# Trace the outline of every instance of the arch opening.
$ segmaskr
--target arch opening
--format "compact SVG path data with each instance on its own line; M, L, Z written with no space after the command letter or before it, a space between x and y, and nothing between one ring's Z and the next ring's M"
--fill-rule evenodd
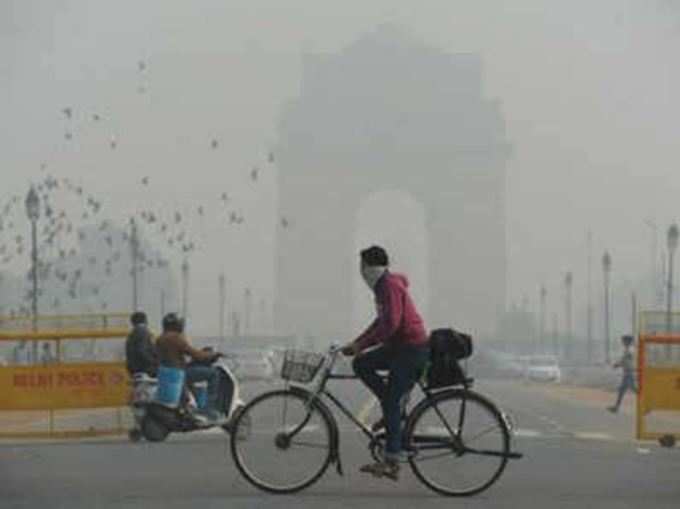
M373 193L363 198L357 211L354 235L354 249L352 254L356 270L352 280L352 326L354 331L361 332L375 317L375 308L372 295L359 274L359 250L374 244L384 247L389 254L391 270L407 275L410 283L410 293L427 326L428 322L428 240L425 207L409 193L401 190L386 190Z

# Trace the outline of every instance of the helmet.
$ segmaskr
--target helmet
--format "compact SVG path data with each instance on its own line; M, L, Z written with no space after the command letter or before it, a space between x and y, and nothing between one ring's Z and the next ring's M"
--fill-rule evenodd
M142 311L137 311L131 314L130 321L133 326L134 326L146 324L148 323L147 314Z
M624 345L629 346L633 344L634 342L634 337L631 335L623 335L621 338L622 341Z
M165 315L162 320L162 327L164 331L174 331L180 333L184 331L185 321L178 314L173 312Z

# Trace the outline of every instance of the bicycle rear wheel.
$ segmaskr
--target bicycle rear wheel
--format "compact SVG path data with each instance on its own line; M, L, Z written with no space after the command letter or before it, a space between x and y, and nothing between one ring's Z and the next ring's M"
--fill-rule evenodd
M416 454L408 460L414 473L429 488L441 494L451 496L471 496L487 489L500 477L507 463L510 446L509 430L499 410L483 396L468 390L454 389L435 395L413 411L407 426L406 441Z
M292 493L306 488L321 477L331 462L334 428L326 409L317 403L308 404L308 395L303 392L281 390L262 394L249 403L240 413L233 424L231 439L231 451L238 470L249 482L258 488L273 493ZM239 434L240 427L246 425L250 427L248 435Z

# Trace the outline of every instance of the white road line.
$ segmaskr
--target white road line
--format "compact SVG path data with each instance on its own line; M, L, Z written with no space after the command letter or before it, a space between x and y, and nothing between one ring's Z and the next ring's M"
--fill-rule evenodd
M543 432L536 430L519 428L514 431L514 436L522 438L537 438L541 437L545 435Z
M614 441L615 439L614 437L606 433L598 432L578 432L573 434L574 438L585 440L608 441Z

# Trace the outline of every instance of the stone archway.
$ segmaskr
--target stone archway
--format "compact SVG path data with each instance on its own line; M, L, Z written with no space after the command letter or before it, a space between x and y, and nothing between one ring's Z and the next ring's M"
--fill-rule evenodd
M279 212L291 222L278 230L276 319L279 333L312 334L326 340L345 340L352 327L352 297L356 266L354 231L356 214L366 196L388 189L401 189L423 206L428 240L428 305L430 326L453 324L478 332L491 331L505 305L506 269L505 224L505 165L510 153L499 103L482 97L482 62L476 55L452 55L433 49L390 27L384 27L354 43L337 55L305 55L300 96L282 112L277 160L279 168Z

